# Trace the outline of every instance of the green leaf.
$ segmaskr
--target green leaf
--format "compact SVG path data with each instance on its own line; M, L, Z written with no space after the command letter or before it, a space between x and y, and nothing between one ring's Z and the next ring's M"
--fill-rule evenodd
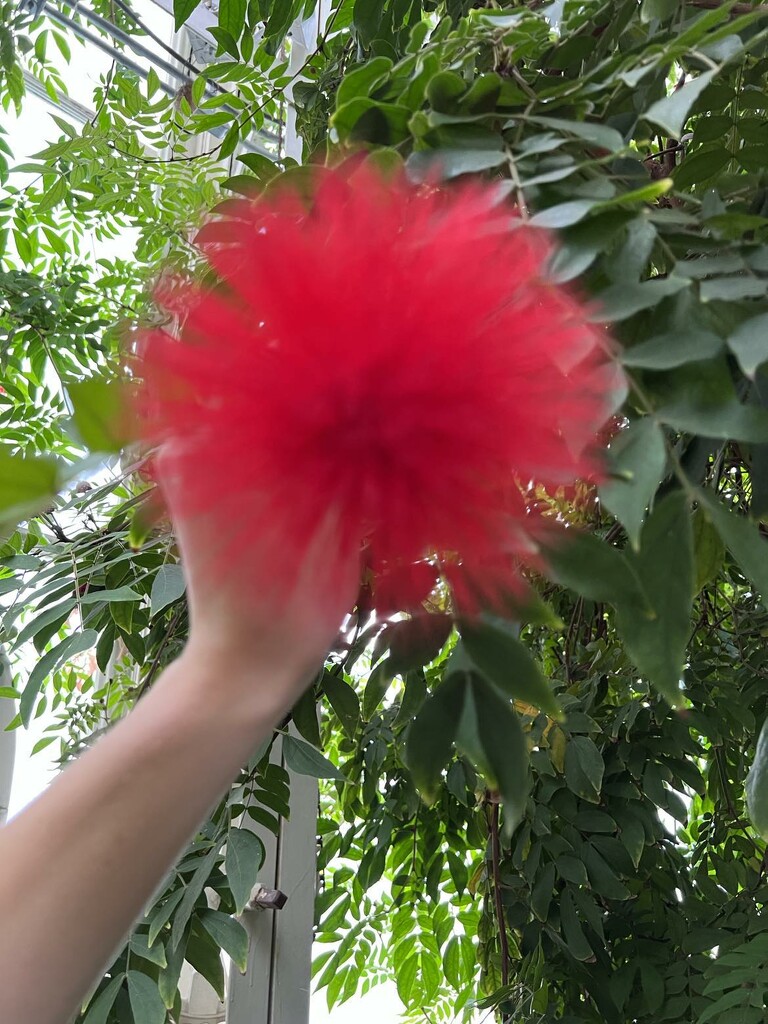
M106 1024L113 1005L125 979L125 975L121 973L113 977L97 998L90 1003L83 1024Z
M720 353L724 345L723 340L712 332L698 331L693 333L679 333L658 335L624 350L621 356L624 366L656 370L670 369L687 363L708 359Z
M345 74L338 87L336 94L336 105L337 109L358 96L370 96L371 92L382 82L386 79L393 66L392 60L383 56L378 56L370 59ZM369 1L366 5L369 9L375 5Z
M210 984L221 1000L224 1000L224 973L219 948L213 939L197 920L193 918L187 939L185 958L190 965Z
M644 114L645 119L659 126L674 138L679 138L681 134L691 108L703 91L718 73L720 69L711 69L698 75L680 88L676 88L670 95L653 103Z
M158 990L157 984L147 975L138 971L130 970L127 974L127 984L129 999L134 1021L144 1024L165 1024L166 1018L166 1009Z
M406 761L413 775L415 784L428 801L433 800L437 794L442 773L450 757L464 703L467 683L464 676L454 675L447 677L426 700L410 725L406 737Z
M283 735L283 754L286 766L297 774L304 775L319 779L334 779L342 782L346 781L345 775L317 749L304 741L293 736Z
M636 573L629 563L624 553L594 535L573 530L563 532L556 545L546 548L546 558L550 568L550 574L557 582L574 590L582 596L590 600L615 604L629 599L643 604L642 590Z
M167 961L165 949L161 943L150 944L148 935L143 933L135 933L131 937L129 941L129 946L131 954L135 954L141 958L153 963L162 968L167 967Z
M641 11L641 21L646 23L656 19L660 21L665 21L672 17L679 9L680 0L643 0Z
M679 491L670 494L657 504L643 528L639 553L627 555L642 583L645 596L650 603L650 615L631 601L617 604L616 624L640 672L648 677L673 707L681 703L680 681L686 657L693 594L694 572L691 520L688 495Z
M52 624L57 623L57 628L66 620L77 606L77 601L73 598L48 607L33 619L26 623L24 627L20 630L14 642L15 648L20 646Z
M232 827L228 833L225 858L225 870L235 904L236 913L241 915L250 898L252 891L257 882L259 873L265 857L264 845L258 836L249 829Z
M184 957L186 949L186 937L182 936L180 942L173 948L169 948L167 955L167 966L160 971L158 978L158 991L165 1006L168 1010L172 1009L176 1000L179 979L184 961Z
M604 505L621 521L634 548L638 547L641 528L645 519L647 509L663 476L667 458L663 433L657 422L648 416L634 422L628 429L621 431L611 444L610 449L612 478L600 487L600 498Z
M163 904L155 907L149 919L149 925L147 939L149 946L153 945L155 941L184 895L185 889L179 888L170 894Z
M600 795L605 767L602 756L596 745L590 738L583 736L572 736L567 744L565 754L565 773L567 785L571 791L591 802L596 802Z
M540 666L527 649L513 633L511 625L499 619L468 622L461 625L462 640L467 653L484 677L504 696L523 701L536 707L551 717L558 719L562 718L562 711Z
M198 919L217 945L229 955L241 973L244 973L247 967L248 949L249 942L247 934L243 925L232 917L219 911L209 909L201 911L198 915Z
M319 746L321 742L319 728L317 702L313 688L309 687L302 695L291 710L291 718L297 730L308 743Z
M541 869L536 878L536 882L531 892L530 903L534 915L542 922L546 922L552 900L555 880L555 865L550 862Z
M583 843L581 851L591 886L595 893L604 898L623 901L629 899L631 894L627 888L595 848L589 843Z
M13 527L19 521L38 511L49 503L59 487L59 476L57 464L54 460L45 458L30 458L10 454L6 448L0 448L0 526L7 522Z
M700 507L693 515L693 539L696 575L694 593L697 594L715 579L722 567L725 555L725 545L721 536L704 509Z
M180 942L198 901L213 870L219 851L220 839L218 845L214 843L204 857L199 858L197 866L185 888L184 893L173 919L170 942L167 953L169 957L172 950L176 948Z
M559 229L573 225L584 219L597 204L597 200L589 200L579 199L552 206L545 209L533 216L529 222L532 226L551 229Z
M246 0L220 0L218 11L218 23L220 28L227 32L237 41L241 36L245 23L247 5Z
M184 24L199 4L200 0L173 0L174 27L176 31Z
M67 389L74 408L73 417L75 426L82 441L91 451L113 453L119 453L127 442L121 385L117 382L95 377L87 380L68 384Z
M728 346L736 357L743 371L750 378L754 378L757 368L768 360L768 312L744 322L730 334L727 340Z
M645 309L657 306L662 300L676 294L683 289L690 286L690 282L686 279L672 275L665 278L656 278L638 283L621 282L611 286L598 294L595 298L596 311L592 314L591 319L596 322L617 322L622 321Z
M725 506L718 500L705 492L701 492L702 504L728 549L744 573L755 585L760 595L764 607L768 608L768 541L762 537L756 524L736 511L727 511Z
M29 727L37 697L46 679L66 660L92 648L98 640L98 632L92 628L71 635L41 657L32 671L19 701L19 713L24 726Z
M348 736L353 737L360 721L360 704L356 691L348 683L332 672L326 671L323 676L322 686L332 708Z
M178 600L184 595L186 588L182 567L178 564L168 563L160 567L153 581L150 597L150 617L153 617L171 604Z
M567 888L564 889L559 902L560 910L562 935L570 954L578 961L585 961L594 958L594 953L582 929L571 894Z
M498 788L504 803L504 831L508 838L523 815L529 790L529 760L526 740L517 715L510 704L499 696L496 690L483 680L471 677L467 684L464 705L456 740L457 746L474 761L486 777L490 785Z
M408 107L390 103L377 102L367 97L356 97L338 109L331 117L331 124L342 142L364 142L387 146L392 146L404 143L410 137L409 124L412 112Z
M432 150L419 150L412 153L406 161L406 167L410 176L419 181L426 181L434 178L438 175L446 180L465 174L474 174L500 166L507 158L501 146L497 150L485 149L443 148Z
M431 614L391 623L384 630L377 645L380 650L390 650L389 668L393 675L400 675L412 669L423 667L433 661L442 650L452 630L453 622L451 616Z
M551 128L564 133L574 135L602 149L612 152L618 152L624 148L624 142L620 133L615 129L607 125L595 122L566 120L548 117L533 117L526 118L528 122L540 125L544 128ZM516 122L512 121L510 126L514 126Z

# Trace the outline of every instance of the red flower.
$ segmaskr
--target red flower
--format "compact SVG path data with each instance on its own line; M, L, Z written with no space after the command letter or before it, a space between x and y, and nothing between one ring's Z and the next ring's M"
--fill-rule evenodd
M249 538L266 531L273 540L258 571L295 577L319 524L330 524L339 562L365 547L366 564L385 579L386 603L392 605L389 582L402 581L401 604L424 597L425 556L461 585L466 595L492 599L512 583L514 560L528 557L542 522L527 512L518 486L536 480L552 487L597 470L590 446L612 408L608 396L615 375L604 353L605 338L587 323L584 308L572 295L547 283L542 275L551 248L542 234L522 224L488 187L413 190L404 179L384 180L370 169L316 173L310 202L288 188L235 206L201 233L199 244L222 283L216 288L174 283L160 298L182 321L179 341L158 330L145 337L144 365L150 441L173 441L161 469L177 480L176 506L182 515L220 506L240 566Z

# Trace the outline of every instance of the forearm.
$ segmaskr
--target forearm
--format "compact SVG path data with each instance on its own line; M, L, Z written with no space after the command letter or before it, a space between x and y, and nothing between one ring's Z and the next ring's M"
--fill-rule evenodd
M0 987L0 1020L39 1024L63 1024L74 1011L197 826L278 719L282 710L274 701L271 680L254 678L247 687L233 687L233 693L248 694L246 701L229 698L228 680L219 678L190 652L173 664L133 712L53 783L44 795L0 833L0 960L5 981ZM230 670L222 664L220 676Z

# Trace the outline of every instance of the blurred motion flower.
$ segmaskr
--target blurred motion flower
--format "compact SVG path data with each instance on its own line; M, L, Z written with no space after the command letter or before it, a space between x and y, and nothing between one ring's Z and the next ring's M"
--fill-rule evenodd
M316 170L301 192L287 184L255 200L235 203L201 232L198 242L217 278L212 286L177 281L165 286L159 300L179 319L178 338L158 329L143 338L144 409L147 439L166 445L159 472L178 516L219 509L223 546L241 568L289 585L298 577L305 552L321 527L339 562L363 554L388 609L420 601L440 575L462 591L464 604L496 599L514 584L514 563L532 557L545 520L529 513L521 491L535 481L552 488L598 471L592 444L610 412L615 370L605 352L605 337L588 323L584 307L573 295L545 281L550 244L542 233L524 225L489 186L415 189L402 177L386 178L363 164L352 170ZM272 539L256 565L248 564L249 540L263 532ZM334 580L315 581L319 596Z

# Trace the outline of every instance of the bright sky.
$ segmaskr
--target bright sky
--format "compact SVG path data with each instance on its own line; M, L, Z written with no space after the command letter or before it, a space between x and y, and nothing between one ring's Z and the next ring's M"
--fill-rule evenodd
M52 776L53 769L51 753L56 748L55 744L32 757L31 750L51 718L44 716L32 724L29 730L18 729L12 737L0 735L0 742L16 742L15 768L9 810L11 816L19 811L43 790ZM378 987L362 999L354 999L329 1014L323 992L313 997L310 1024L358 1024L362 1019L368 1024L394 1024L403 1009L393 984ZM13 151L16 163L25 162L47 142L58 137L61 132L51 119L53 113L62 114L49 103L29 94L24 101L22 115L17 119L13 112L3 115L2 126L8 133L7 140ZM72 61L69 67L62 65L70 97L86 107L92 107L92 91L110 67L110 58L91 45L83 46L67 33L72 49ZM171 42L172 28L169 17L150 0L133 0L133 7L154 31ZM145 46L158 50L151 40L143 40ZM52 55L55 49L51 46L47 51Z

